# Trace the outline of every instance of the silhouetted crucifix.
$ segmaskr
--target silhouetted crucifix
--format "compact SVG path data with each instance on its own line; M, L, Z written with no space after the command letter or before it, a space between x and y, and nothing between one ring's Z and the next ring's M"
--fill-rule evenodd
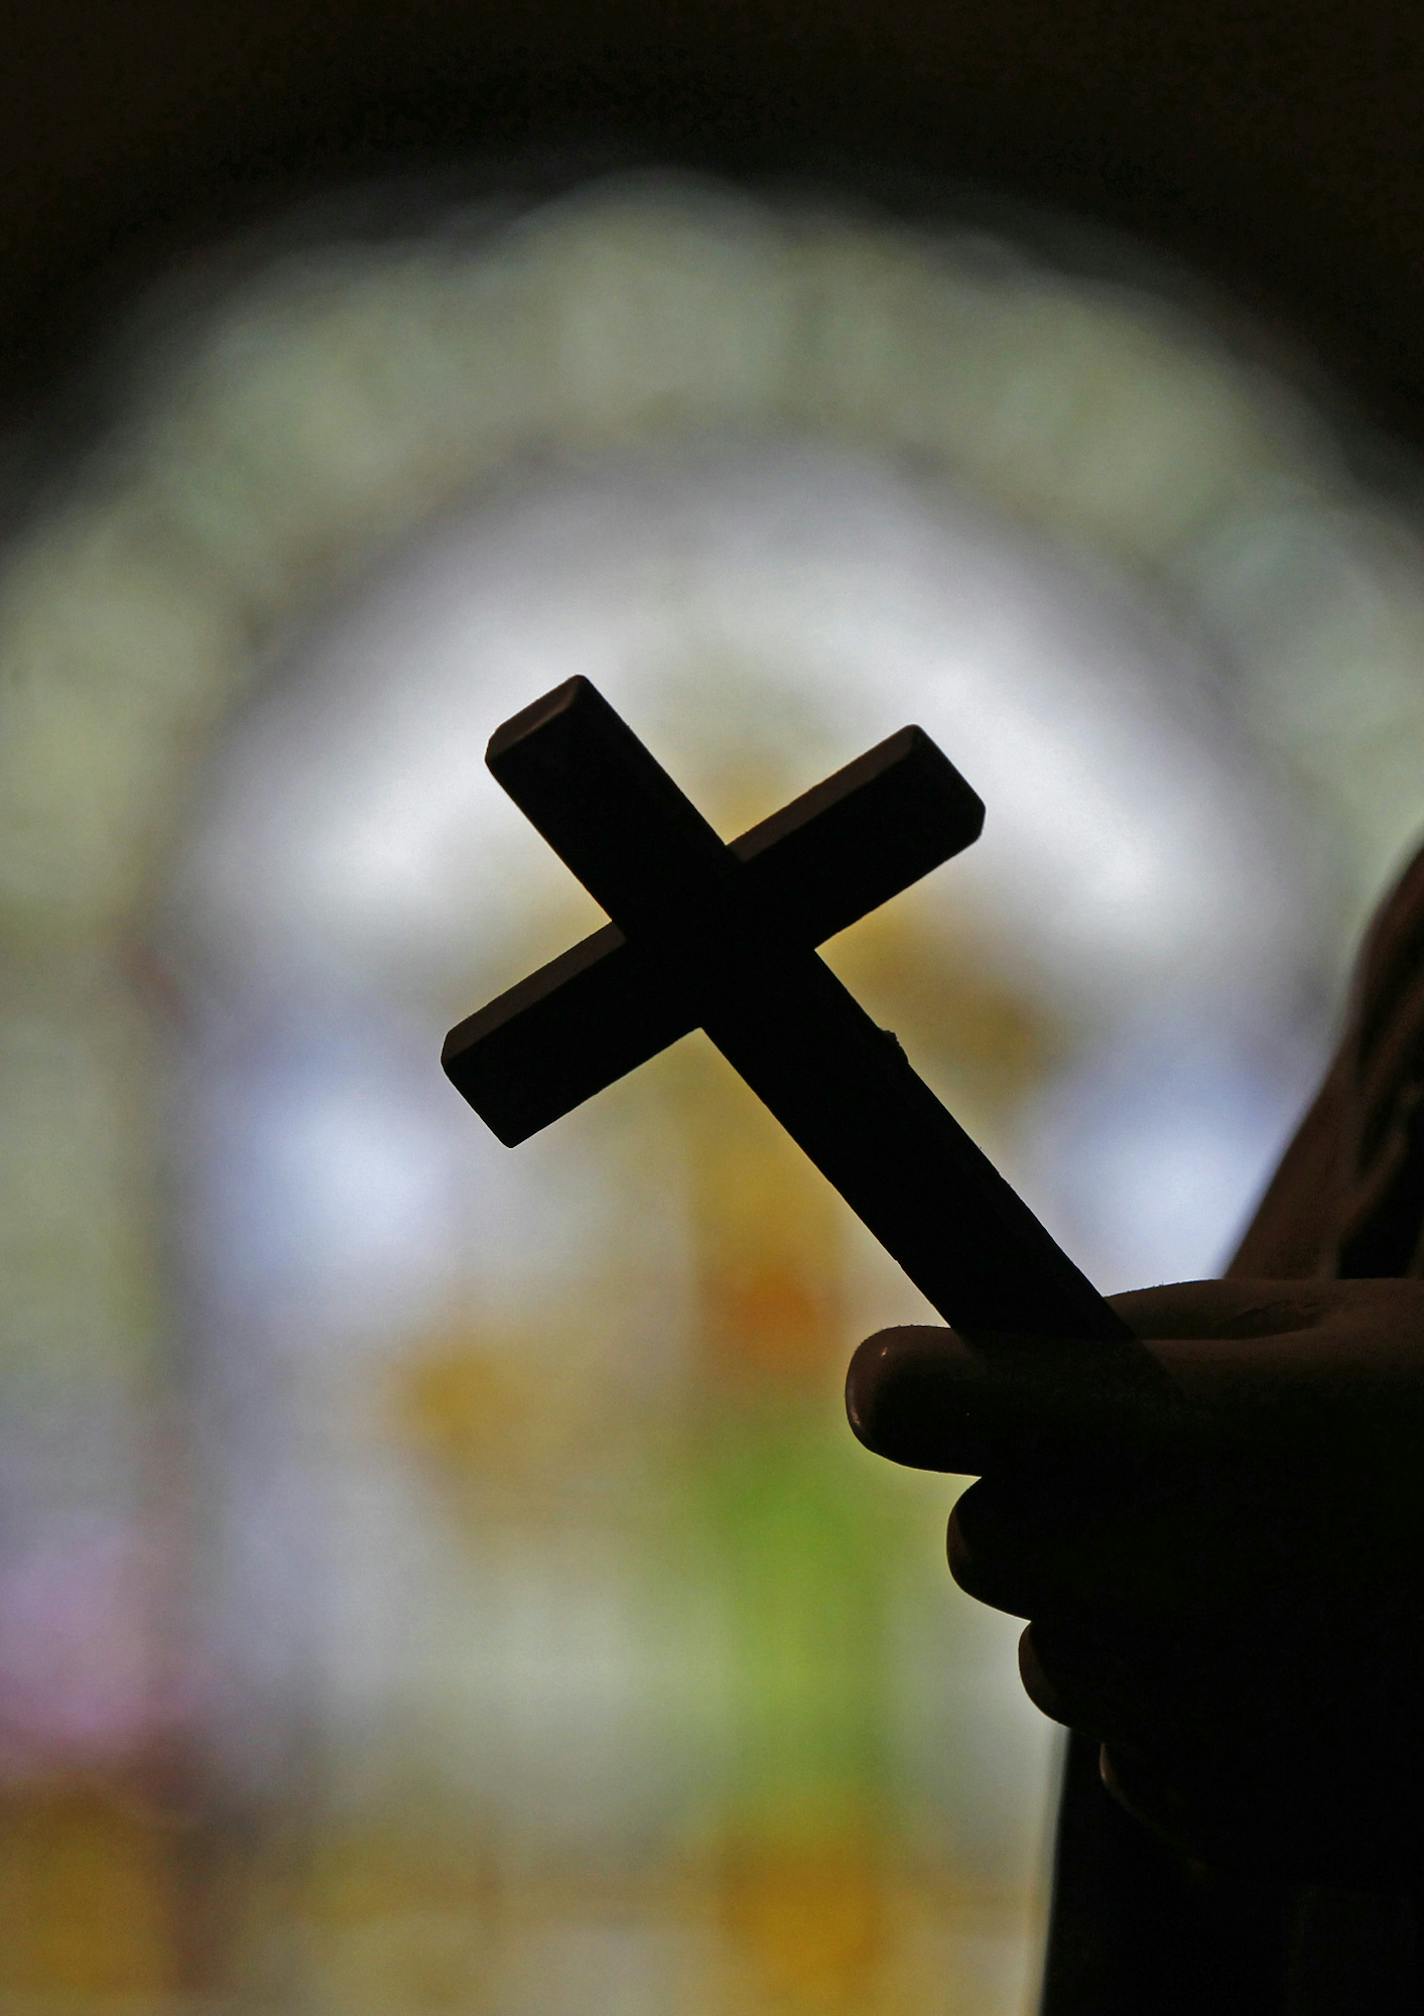
M1130 1333L910 1066L896 1039L876 1025L816 954L817 945L975 840L983 822L983 803L918 727L905 729L727 846L595 688L575 677L509 720L492 736L485 759L497 780L613 921L454 1028L442 1052L446 1074L502 1141L513 1146L699 1025L946 1320L971 1340L996 1333L1051 1335L1098 1345L1097 1364L1136 1362Z

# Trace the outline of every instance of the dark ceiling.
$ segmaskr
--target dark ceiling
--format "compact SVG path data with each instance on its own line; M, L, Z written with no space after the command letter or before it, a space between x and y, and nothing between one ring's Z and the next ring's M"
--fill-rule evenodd
M1038 200L1131 232L1201 267L1299 332L1369 408L1401 432L1424 436L1423 9L1413 0L1311 6L1310 0L1205 0L1168 6L1112 0L712 0L537 0L478 8L459 0L360 0L299 7L286 0L122 0L100 7L61 0L10 23L0 205L6 247L9 397L33 394L101 329L115 293L202 239L314 188L408 163L480 163L596 150L673 156L686 162L842 179L938 175L1003 198Z

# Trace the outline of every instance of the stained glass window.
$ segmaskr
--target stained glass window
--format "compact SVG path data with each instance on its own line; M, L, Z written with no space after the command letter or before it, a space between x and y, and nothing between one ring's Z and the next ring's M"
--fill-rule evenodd
M941 1571L944 1484L878 1467L847 1436L837 1388L857 1337L924 1308L720 1063L692 1038L513 1156L486 1138L437 1071L444 1027L596 920L479 766L490 728L572 671L593 675L730 835L910 718L926 726L989 802L981 843L827 954L1095 1279L1108 1289L1217 1267L1320 1061L1349 934L1414 827L1424 596L1416 518L1284 355L1126 254L1112 274L961 222L927 226L667 177L612 180L520 213L431 211L416 231L310 216L154 296L107 361L110 419L8 554L0 750L7 1348L0 1440L0 1797L15 1850L0 1881L0 1977L14 2006L52 2012L235 2006L539 2012L1022 2008L1034 1959L1052 1742L1014 1682L1014 1626L960 1599Z

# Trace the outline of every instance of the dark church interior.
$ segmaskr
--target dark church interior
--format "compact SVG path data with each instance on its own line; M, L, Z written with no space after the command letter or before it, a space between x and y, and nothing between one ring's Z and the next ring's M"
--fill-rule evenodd
M933 1312L700 1036L691 1035L516 1151L499 1147L440 1077L445 1029L603 922L483 769L498 723L575 675L605 691L727 839L915 721L985 800L983 838L830 943L824 956L1096 1286L1107 1292L1223 1274L1335 1048L1361 936L1424 832L1424 32L1411 6L775 0L197 6L56 4L9 23L0 308L0 1060L7 1128L0 1173L0 2003L20 2016L236 2016L247 2011L492 2016L1172 2016L1190 2010L1321 2016L1424 2008L1416 1878L1291 1882L1175 1854L1090 1783L1059 1807L1065 1737L1019 1690L1016 1619L973 1602L943 1571L947 1479L878 1463L846 1431L841 1386L859 1338ZM1395 1193L1338 1273L1418 1277L1418 1196Z

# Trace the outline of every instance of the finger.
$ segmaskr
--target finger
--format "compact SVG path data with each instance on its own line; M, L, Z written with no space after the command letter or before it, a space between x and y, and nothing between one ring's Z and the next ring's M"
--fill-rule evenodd
M1117 1365L1055 1338L998 1335L969 1344L952 1330L912 1326L877 1332L852 1357L846 1384L847 1413L855 1434L875 1454L915 1467L979 1476L990 1470L1078 1469L1148 1454L1162 1458L1191 1442L1191 1424L1182 1419L1178 1391L1164 1379L1159 1389L1121 1380Z
M1314 1562L1325 1564L1326 1554L1306 1520L1277 1520L1219 1489L1215 1473L1174 1480L1155 1475L1149 1490L1131 1475L1102 1484L1046 1484L1011 1475L982 1478L962 1494L948 1522L950 1574L963 1591L991 1607L1022 1617L1056 1613L1111 1617L1132 1630L1161 1631L1173 1623L1182 1629L1232 1630L1255 1617L1275 1617L1282 1601L1300 1601L1299 1547L1305 1543ZM1349 1582L1338 1574L1328 1584L1337 1599Z
M1257 1883L1325 1883L1348 1889L1405 1891L1419 1863L1418 1823L1408 1798L1382 1797L1374 1786L1362 1787L1348 1767L1343 1773L1322 1772L1317 1755L1252 1757L1185 1750L1164 1751L1129 1739L1104 1741L1099 1772L1107 1792L1145 1828L1179 1853L1221 1869L1239 1871Z
M1024 1340L1021 1353L1009 1348L991 1358L967 1345L953 1330L914 1326L880 1332L861 1345L852 1358L846 1385L847 1414L856 1436L877 1454L916 1467L977 1475L1032 1431L1048 1402L1051 1369L1034 1378L1034 1360L1051 1358L1051 1346L1044 1340Z
M1140 1664L1109 1639L1097 1639L1079 1630L1064 1630L1043 1619L1036 1619L1020 1636L1018 1651L1020 1678L1030 1701L1050 1719L1104 1741L1111 1737L1123 1742L1151 1723L1150 1689Z
M1171 1656L1160 1640L1118 1633L1107 1620L1097 1629L1059 1618L1037 1618L1020 1636L1018 1652L1020 1676L1029 1699L1049 1718L1103 1740L1136 1747L1147 1741L1182 1746L1187 1740L1170 1672Z
M1005 1613L1026 1618L1043 1608L1046 1594L1040 1571L1041 1554L1031 1533L1004 1503L1004 1494L985 1479L964 1491L949 1519L946 1547L950 1573L957 1586L977 1601Z
M1120 1618L1149 1616L1168 1606L1179 1614L1185 1604L1180 1577L1163 1573L1163 1546L1149 1541L1139 1547L1133 1538L1141 1520L1097 1500L1091 1507L1066 1499L1065 1492L1040 1493L1017 1483L987 1477L968 1487L957 1503L948 1522L947 1553L951 1577L964 1592L985 1605L1024 1618L1067 1610L1079 1615L1109 1611Z
M948 1522L947 1553L951 1577L964 1592L987 1606L1023 1618L1068 1610L1081 1616L1108 1613L1120 1621L1154 1614L1160 1606L1160 1553L1147 1559L1145 1576L1116 1572L1110 1557L1121 1515L1094 1514L1056 1502L1060 1494L1041 1497L995 1479L981 1479L962 1494Z
M1247 1339L1290 1334L1314 1327L1338 1300L1339 1283L1227 1279L1172 1283L1126 1291L1107 1298L1115 1311L1141 1339Z
M1176 1758L1174 1771L1148 1748L1120 1737L1102 1741L1098 1771L1106 1792L1145 1830L1175 1852L1218 1866L1235 1866L1242 1855L1255 1862L1254 1874L1280 1860L1267 1852L1269 1845L1261 1819L1272 1812L1269 1803L1258 1805L1242 1840L1238 1781L1209 1772L1200 1759ZM1183 1792L1183 1783L1192 1787L1195 1796Z
M1029 1624L1021 1634L1018 1645L1018 1663L1021 1682L1029 1699L1042 1714L1065 1727L1076 1728L1101 1740L1101 1732L1083 1718L1088 1711L1087 1704L1070 1700L1054 1682L1043 1667L1033 1626Z
M1417 1292L1417 1284L1198 1281L1140 1290L1110 1298L1162 1375L1160 1385L1120 1382L1111 1365L1058 1338L980 1335L971 1345L953 1331L917 1325L880 1332L863 1344L852 1359L845 1392L853 1431L876 1453L908 1465L971 1475L1038 1464L1155 1463L1252 1439L1259 1451L1303 1411L1328 1424L1334 1387L1362 1388L1359 1338L1338 1329L1342 1297L1351 1286L1375 1298L1386 1284ZM1418 1307L1412 1303L1388 1323L1374 1325L1383 1336L1404 1338L1405 1371L1417 1382Z

